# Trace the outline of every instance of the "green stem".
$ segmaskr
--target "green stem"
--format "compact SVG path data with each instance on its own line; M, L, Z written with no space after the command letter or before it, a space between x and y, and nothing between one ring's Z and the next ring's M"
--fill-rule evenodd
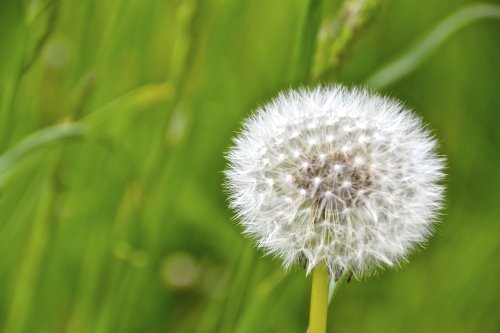
M327 324L328 295L329 283L329 278L327 270L324 264L318 264L313 270L312 283L309 326L309 333L325 333Z

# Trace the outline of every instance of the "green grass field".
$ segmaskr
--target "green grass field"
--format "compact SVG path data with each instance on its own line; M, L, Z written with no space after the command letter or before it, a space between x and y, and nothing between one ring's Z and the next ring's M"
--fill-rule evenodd
M283 89L304 85L338 83L367 86L400 99L424 118L441 144L440 152L448 157L446 206L433 238L400 269L386 271L371 279L344 285L329 310L329 332L485 332L499 332L500 324L500 77L500 0L481 5L464 0L350 1L360 13L340 1L302 0L168 0L130 1L119 0L83 1L56 0L0 1L0 330L5 333L192 332L307 332L310 280L299 267L284 273L278 260L267 257L244 236L229 210L223 187L224 155L244 118Z

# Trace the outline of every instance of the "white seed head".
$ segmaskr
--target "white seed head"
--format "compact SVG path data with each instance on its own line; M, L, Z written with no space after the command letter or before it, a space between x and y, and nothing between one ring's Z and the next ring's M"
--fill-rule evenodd
M351 271L358 278L371 273L378 267L392 266L403 260L415 246L424 242L432 230L438 211L441 207L444 188L440 183L443 177L444 159L436 154L436 142L425 128L420 119L396 100L379 96L362 89L349 90L339 86L284 92L268 104L258 109L244 124L242 132L235 138L234 145L228 153L229 166L225 173L230 194L230 204L247 234L251 235L266 252L282 259L285 267L298 262L306 263L307 272L323 261L332 275L339 276L342 272Z

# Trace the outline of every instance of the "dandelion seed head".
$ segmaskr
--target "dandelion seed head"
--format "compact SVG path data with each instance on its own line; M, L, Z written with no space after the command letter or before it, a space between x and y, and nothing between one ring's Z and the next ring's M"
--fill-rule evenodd
M436 154L436 142L425 128L421 120L396 100L379 96L362 89L349 90L340 86L286 91L259 109L247 120L228 154L229 166L225 173L230 194L230 203L246 233L253 237L266 252L282 259L285 267L305 260L308 273L320 262L324 262L333 276L349 270L357 277L368 275L377 269L395 265L405 258L412 249L427 239L441 207L444 188L440 183L443 177L444 160Z

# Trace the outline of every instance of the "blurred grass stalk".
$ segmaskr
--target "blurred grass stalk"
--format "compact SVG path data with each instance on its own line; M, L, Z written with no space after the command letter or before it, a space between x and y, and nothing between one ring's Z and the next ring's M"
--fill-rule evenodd
M311 70L311 79L314 82L331 75L334 70L340 66L342 57L346 54L347 49L357 36L357 33L361 31L369 22L374 16L382 4L384 0L348 0L343 2L334 17L330 19L324 19L316 39L314 57L314 64Z
M37 285L36 281L39 277L39 271L42 267L43 258L46 251L46 246L49 240L49 228L52 200L54 196L54 189L49 178L44 175L43 179L42 190L39 195L39 200L37 209L35 213L36 218L33 224L33 228L30 236L27 242L26 256L21 265L16 286L13 292L13 298L5 324L4 328L4 332L23 332L27 323L29 312L33 298L32 296ZM53 166L57 162L53 154L44 165L44 173L51 174Z
M393 61L383 66L374 72L366 81L368 85L379 88L384 88L396 82L417 69L439 47L461 29L478 21L488 19L500 19L500 6L491 4L473 4L462 8L451 14L435 26L419 41L411 48Z

